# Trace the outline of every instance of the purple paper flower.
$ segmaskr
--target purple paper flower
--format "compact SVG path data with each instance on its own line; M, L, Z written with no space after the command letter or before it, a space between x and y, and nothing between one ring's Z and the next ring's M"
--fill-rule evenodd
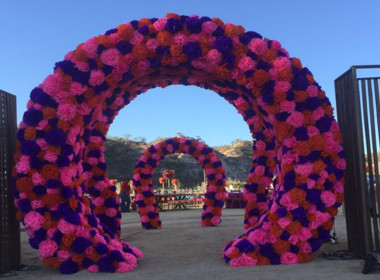
M226 36L221 36L217 37L214 43L214 47L219 51L222 53L225 53L231 51L233 46L233 42L232 42L231 38L230 38Z

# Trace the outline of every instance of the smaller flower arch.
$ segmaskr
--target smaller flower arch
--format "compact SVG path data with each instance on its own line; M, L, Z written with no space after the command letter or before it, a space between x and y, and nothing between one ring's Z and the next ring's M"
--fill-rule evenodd
M226 181L225 170L219 158L213 150L205 144L201 142L184 138L173 137L151 146L147 149L137 162L133 175L134 189L136 193L136 203L143 228L147 229L158 228L162 227L152 185L152 178L155 168L159 165L160 161L168 155L178 153L184 153L189 155L196 159L205 170L207 180L207 184L202 215L201 226L215 226L219 224L225 199L225 188Z

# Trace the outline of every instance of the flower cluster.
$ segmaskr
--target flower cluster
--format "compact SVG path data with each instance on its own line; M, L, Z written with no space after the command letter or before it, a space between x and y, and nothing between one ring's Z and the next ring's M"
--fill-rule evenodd
M178 186L179 184L179 180L177 179L172 179L171 182L174 186Z
M179 180L177 179L175 179L175 172L176 171L167 169L162 172L162 177L159 178L159 182L162 184L168 182L168 181L172 183L174 186L178 186L179 184Z
M192 85L213 90L235 107L245 120L254 139L252 164L244 189L246 232L224 248L224 259L234 266L305 262L311 260L311 255L329 235L337 209L342 204L345 163L339 127L333 116L333 110L327 97L308 69L303 67L299 59L291 57L278 41L265 39L259 34L215 18L170 14L165 18L146 18L123 24L85 42L66 55L63 61L56 63L54 72L33 90L17 134L17 149L14 173L16 188L13 193L18 210L17 218L25 224L32 246L39 250L40 257L46 265L59 268L62 273L72 273L84 268L90 271L124 272L136 268L136 258L140 253L120 240L120 215L115 186L109 182L104 155L105 136L113 120L120 110L139 95L156 86L165 87L173 84ZM274 193L269 198L268 189L272 182L275 173Z
M164 177L160 177L159 179L159 183L163 184L167 182L168 180L165 178Z
M219 224L225 199L225 188L226 181L225 170L220 160L213 150L204 143L182 137L183 138L174 137L150 146L139 159L133 174L134 189L136 194L136 204L143 228L148 229L161 227L161 223L152 185L152 178L155 168L159 165L160 161L168 155L176 153L184 153L190 155L198 161L205 171L207 180L207 184L202 215L201 226L215 226ZM174 172L164 172L167 176L174 176ZM177 183L178 179L173 179L172 184Z
M163 171L162 174L162 178L167 179L165 180L172 179L175 177L175 171L173 170L167 169Z

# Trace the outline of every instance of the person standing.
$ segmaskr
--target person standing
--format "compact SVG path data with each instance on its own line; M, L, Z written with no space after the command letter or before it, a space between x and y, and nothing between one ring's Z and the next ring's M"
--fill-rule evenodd
M121 182L120 192L119 197L120 195L121 203L121 212L130 212L130 205L131 201L130 198L131 188L129 184L129 180L123 180L122 184Z

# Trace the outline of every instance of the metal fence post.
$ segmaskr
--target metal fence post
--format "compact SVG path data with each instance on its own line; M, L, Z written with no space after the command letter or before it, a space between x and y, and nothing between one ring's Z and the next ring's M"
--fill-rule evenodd
M335 89L338 117L338 121L342 132L343 140L343 144L346 154L347 166L345 180L345 202L348 245L350 251L363 257L371 251L380 251L379 240L379 222L378 218L380 202L380 187L378 156L378 149L380 133L379 126L380 117L379 112L380 108L378 84L378 77L362 78L357 78L357 69L370 68L380 68L380 65L372 65L368 66L353 66L335 80ZM377 121L375 121L375 112L377 112ZM376 181L378 186L376 191L375 185ZM371 89L374 82L374 90ZM367 170L369 174L369 178L367 178Z
M20 236L20 227L19 223L16 219L16 210L13 203L14 198L11 193L12 184L11 177L13 165L13 156L15 152L16 144L17 116L16 118L16 96L0 90L0 274L4 273L10 270L20 269L21 261Z

